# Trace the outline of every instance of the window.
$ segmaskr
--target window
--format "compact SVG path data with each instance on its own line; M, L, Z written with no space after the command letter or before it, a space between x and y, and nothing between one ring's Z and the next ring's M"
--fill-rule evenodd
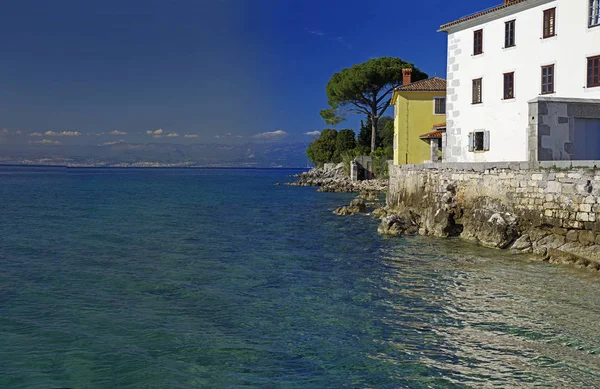
M596 87L600 86L600 56L593 57L589 58L588 57L587 74L587 87Z
M513 21L506 22L505 25L505 40L504 47L507 48L515 46L515 20L511 20Z
M515 97L514 88L514 72L510 72L512 73L505 73L504 76L504 99L512 99Z
M542 87L541 92L543 94L549 94L554 93L554 65L547 66L542 66L542 78L541 83Z
M478 55L483 53L483 30L478 30L474 32L474 49L473 53L474 55Z
M490 151L490 140L489 131L475 131L477 132L472 132L468 134L469 139L469 143L468 147L470 152L486 151Z
M556 27L555 19L556 11L555 7L544 11L543 18L543 38L549 38L555 36Z
M434 113L438 115L441 115L446 113L446 98L444 97L435 97L434 100L435 104L434 105Z
M589 8L589 27L591 27L600 26L600 0L589 0L590 7Z
M472 82L472 104L478 104L482 103L482 78L478 78L480 79L474 79Z

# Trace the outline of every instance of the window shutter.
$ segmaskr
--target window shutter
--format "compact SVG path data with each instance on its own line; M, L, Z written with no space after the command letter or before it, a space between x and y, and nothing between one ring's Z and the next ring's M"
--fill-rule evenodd
M468 150L471 152L475 151L474 150L474 136L472 132L471 131L468 135Z
M484 145L484 151L489 151L490 149L490 138L489 131L484 131L484 137L483 135Z

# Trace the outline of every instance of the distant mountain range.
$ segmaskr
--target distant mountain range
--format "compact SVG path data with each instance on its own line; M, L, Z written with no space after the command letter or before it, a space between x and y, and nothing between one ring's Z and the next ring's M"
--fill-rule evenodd
M17 147L0 146L0 164L30 164L53 165L82 166L187 166L210 167L306 167L308 162L305 151L309 143L302 142L290 143L264 143L249 143L241 145L207 144L189 144L157 143L138 144L132 143L117 143L106 145L73 145L29 144L23 147Z

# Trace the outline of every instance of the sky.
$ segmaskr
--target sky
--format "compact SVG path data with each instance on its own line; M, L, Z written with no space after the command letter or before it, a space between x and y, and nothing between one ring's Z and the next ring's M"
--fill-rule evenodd
M4 0L0 14L0 114L0 146L18 147L28 145L142 143L146 142L209 143L234 144L244 142L307 141L326 126L318 112L328 106L324 87L334 73L358 63L382 56L401 57L432 76L446 77L446 34L436 32L440 25L465 15L499 4L502 0L431 0L427 2L328 0ZM336 127L358 129L360 117L354 116Z

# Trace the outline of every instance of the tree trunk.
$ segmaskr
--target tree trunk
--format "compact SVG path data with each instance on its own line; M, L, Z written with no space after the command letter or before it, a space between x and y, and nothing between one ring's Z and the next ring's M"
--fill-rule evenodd
M376 113L372 113L371 116L372 125L371 144L371 152L375 151L376 148L377 132L378 117Z

